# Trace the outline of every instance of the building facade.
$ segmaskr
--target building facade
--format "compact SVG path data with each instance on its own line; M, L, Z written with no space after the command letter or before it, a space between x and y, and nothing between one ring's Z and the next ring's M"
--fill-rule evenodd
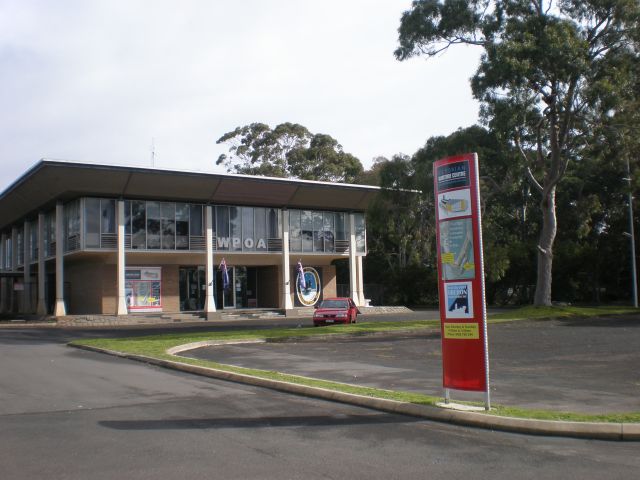
M133 313L203 311L212 314L227 309L271 308L285 310L314 305L324 297L336 296L336 259L349 260L349 293L358 305L363 305L362 257L366 255L365 209L379 191L376 187L238 175L228 175L41 160L0 195L0 312L62 316L70 314L124 315Z

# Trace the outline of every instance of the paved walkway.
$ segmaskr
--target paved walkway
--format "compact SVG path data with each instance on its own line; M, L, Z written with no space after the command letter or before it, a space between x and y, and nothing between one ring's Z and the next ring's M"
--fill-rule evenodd
M492 403L524 407L588 413L602 413L640 411L640 315L576 320L531 321L489 325L489 338ZM429 334L387 337L360 337L348 339L314 340L294 342L208 347L190 351L189 356L242 366L272 370L361 385L442 395L440 344L439 331ZM482 394L452 391L453 400L483 400Z

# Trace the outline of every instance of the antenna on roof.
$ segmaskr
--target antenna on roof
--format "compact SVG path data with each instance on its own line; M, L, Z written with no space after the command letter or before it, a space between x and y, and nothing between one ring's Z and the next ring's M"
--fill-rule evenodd
M156 138L152 137L151 152L151 166L154 167L155 167L155 139Z

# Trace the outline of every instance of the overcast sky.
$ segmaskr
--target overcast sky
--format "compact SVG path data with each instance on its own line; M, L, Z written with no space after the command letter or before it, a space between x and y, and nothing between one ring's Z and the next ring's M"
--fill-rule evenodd
M368 167L374 157L414 153L430 136L447 134L477 122L478 104L471 97L469 79L477 67L480 51L462 46L428 62L420 58L398 63L393 56L401 13L410 7L410 0L327 0L312 2L301 0L55 0L0 0L0 192L40 158L65 159L88 162L151 166L151 144L155 144L155 167L205 171L222 171L214 162L226 147L214 143L224 133L242 125L260 121L273 126L286 121L300 123L313 132L331 135Z

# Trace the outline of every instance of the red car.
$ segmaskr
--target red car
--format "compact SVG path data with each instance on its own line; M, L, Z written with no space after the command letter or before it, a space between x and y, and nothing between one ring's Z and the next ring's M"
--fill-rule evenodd
M316 308L313 317L314 326L338 323L356 323L357 319L357 316L360 312L351 298L329 298L324 300Z

